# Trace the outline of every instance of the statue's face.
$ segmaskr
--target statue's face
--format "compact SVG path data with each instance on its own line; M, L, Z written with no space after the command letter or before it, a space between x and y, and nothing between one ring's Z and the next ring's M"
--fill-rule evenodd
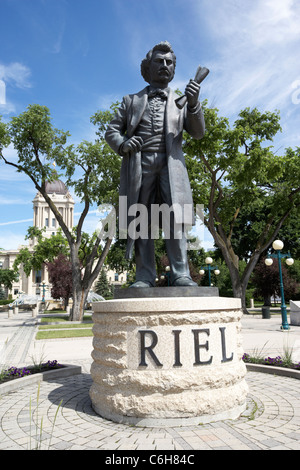
M155 86L160 86L167 85L172 79L174 74L175 68L173 60L172 52L155 51L152 57L150 67L150 75L151 79L150 84Z

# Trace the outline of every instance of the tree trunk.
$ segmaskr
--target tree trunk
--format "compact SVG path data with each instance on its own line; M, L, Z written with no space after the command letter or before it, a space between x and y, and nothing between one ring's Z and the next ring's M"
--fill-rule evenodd
M69 320L72 321L82 321L84 312L84 309L89 289L85 289L81 286L81 282L80 285L75 286L75 289L73 286L73 305L70 314Z
M112 238L108 238L96 265L92 271L92 265L96 254L91 258L90 262L86 264L83 277L82 274L78 253L79 249L79 244L75 244L70 245L71 252L72 274L72 284L73 282L72 293L73 305L70 314L70 321L82 321L85 306L88 294L93 283L97 277L103 265L111 244L112 242Z
M215 236L215 241L217 245L221 251L229 271L230 276L232 285L233 293L234 298L241 298L242 310L244 314L249 314L246 306L246 290L248 283L248 276L242 281L239 271L239 261L232 248L229 242L229 248L225 243L221 243L219 238Z
M233 294L235 298L240 298L241 300L243 314L248 314L248 312L246 304L246 291L247 285L245 285L240 282L238 283L232 283L233 287Z
M70 321L81 321L83 317L84 308L85 300L87 296L88 290L85 296L85 290L82 284L82 276L80 263L78 254L79 248L79 244L73 243L75 244L70 245L70 255L72 267L72 302L73 300L72 308L70 312Z
M69 297L66 297L64 300L64 308L66 311L69 303Z

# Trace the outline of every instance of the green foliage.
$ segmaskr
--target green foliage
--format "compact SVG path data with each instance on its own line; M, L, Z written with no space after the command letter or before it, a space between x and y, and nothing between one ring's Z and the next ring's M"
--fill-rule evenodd
M4 290L0 285L0 301L5 299L5 294Z
M106 260L106 264L113 270L119 273L126 271L131 271L135 260L130 260L126 259L124 254L126 249L126 240L117 238L119 237L117 236L115 241L112 245L107 256ZM117 232L118 235L118 229Z
M34 247L30 249L26 247L20 249L19 253L16 258L13 266L14 270L18 270L19 265L23 264L23 269L27 277L29 276L32 270L40 270L45 262L51 262L60 254L69 255L69 248L67 240L63 235L61 230L58 230L56 235L49 238L43 237L44 230L41 230L36 227L29 227L27 232L26 239L36 239Z
M109 284L105 271L102 269L99 276L95 286L95 292L100 295L106 299L112 298L113 294L113 286Z
M13 282L17 281L19 276L17 272L13 269L0 269L0 286L3 286L9 289L12 289Z
M53 161L62 153L62 149L66 142L69 133L58 130L52 126L49 109L45 106L34 104L28 106L26 111L18 116L12 117L11 122L7 124L4 133L2 124L2 133L0 130L0 147L6 147L8 142L12 143L18 154L18 158L17 171L22 171L31 176L31 178L42 185L46 180L50 181L57 178L57 174L52 165ZM72 148L68 148L67 152Z
M37 270L46 261L51 261L60 253L67 254L72 262L73 288L73 300L72 319L81 319L86 296L92 284L97 277L104 262L112 240L110 235L106 240L104 246L100 244L102 238L95 233L90 237L81 230L86 216L93 205L106 204L117 205L121 158L111 150L103 138L106 127L112 116L113 109L118 105L112 105L110 111L97 113L90 119L98 128L97 135L98 139L94 142L83 141L76 146L66 144L70 133L56 129L52 124L49 109L44 106L34 104L27 107L26 111L15 117L7 124L0 121L0 157L7 164L13 167L19 172L24 172L32 181L35 187L43 196L57 220L62 230L59 236L46 239L35 228L31 228L28 237L36 239L37 243L33 250L23 249L15 263L15 268L23 262L25 272L28 276L32 268ZM45 182L55 180L63 176L67 187L74 190L75 194L84 206L77 225L74 230L70 231L54 202L45 191ZM19 155L17 163L7 160L4 150L11 143ZM59 168L59 174L55 168Z
M2 150L2 148L7 147L10 143L10 139L7 125L1 121L2 117L0 114L0 150Z
M277 296L281 296L279 280L279 273L278 260L274 258L272 266L266 266L263 257L253 270L252 283L255 288L254 294L256 298L264 298L264 305L271 305L271 298ZM283 259L281 262L282 266L282 275L284 288L285 300L295 299L300 285L293 276L290 267L287 267Z
M108 125L112 119L120 103L116 102L110 106L110 110L102 111L97 111L91 118L91 122L97 127L96 134L99 140L95 143L101 148L101 160L98 156L98 162L100 173L102 174L102 178L97 181L98 198L97 203L101 204L109 202L116 208L118 205L118 196L121 162L121 157L113 151L104 139L105 132ZM102 198L104 194L106 198Z
M191 178L194 201L199 204L204 204L206 208L215 211L211 215L221 224L228 236L236 219L236 211L240 217L241 211L248 210L255 204L265 215L265 223L269 215L273 225L292 204L298 205L300 201L296 191L299 186L299 148L294 151L288 148L284 156L279 156L273 153L271 145L266 145L266 141L271 141L280 129L279 119L279 113L260 113L255 107L252 111L248 108L240 112L239 117L231 129L226 118L219 118L216 109L208 109L204 102L204 110L206 126L206 133L202 140L197 141L186 135L185 148L188 170Z
M299 163L300 149L287 148L284 155L278 155L273 151L272 140L281 129L279 112L261 112L256 109L247 108L241 111L232 127L226 118L220 117L217 109L209 109L204 101L203 106L206 126L206 132L202 140L195 140L185 133L184 149L193 195L194 204L204 204L204 222L208 228L229 269L234 295L245 297L246 288L251 274L261 254L267 249L289 218L296 215L300 202L300 168ZM244 259L246 263L243 272L239 268L239 259Z

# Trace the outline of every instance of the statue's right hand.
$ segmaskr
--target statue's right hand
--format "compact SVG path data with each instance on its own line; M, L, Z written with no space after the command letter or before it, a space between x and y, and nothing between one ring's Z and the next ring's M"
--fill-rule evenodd
M142 147L143 143L143 139L141 137L137 136L133 136L123 143L122 148L122 152L125 154L129 154L131 155L140 151Z

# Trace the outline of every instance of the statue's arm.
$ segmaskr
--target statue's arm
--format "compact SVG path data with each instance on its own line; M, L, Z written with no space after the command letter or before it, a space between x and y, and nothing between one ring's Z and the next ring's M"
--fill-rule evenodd
M130 99L128 97L124 97L121 105L117 111L115 116L111 122L108 127L105 135L105 139L112 149L117 153L122 156L134 154L142 149L143 142L142 138L137 136L132 136L130 139L127 134L127 107L130 104L126 102Z
M185 125L184 124L185 129L192 137L196 139L200 139L204 136L205 132L205 124L204 115L199 101L194 108L189 108L189 105L186 106Z
M185 90L185 94L187 97L187 104L185 108L185 129L192 137L196 139L200 139L204 136L205 130L205 124L204 117L199 100L200 84L191 79Z
M119 154L121 154L120 150L122 145L128 138L126 137L127 125L127 114L126 97L124 97L123 100L114 117L108 126L105 135L105 139L106 141L112 149L114 151Z

